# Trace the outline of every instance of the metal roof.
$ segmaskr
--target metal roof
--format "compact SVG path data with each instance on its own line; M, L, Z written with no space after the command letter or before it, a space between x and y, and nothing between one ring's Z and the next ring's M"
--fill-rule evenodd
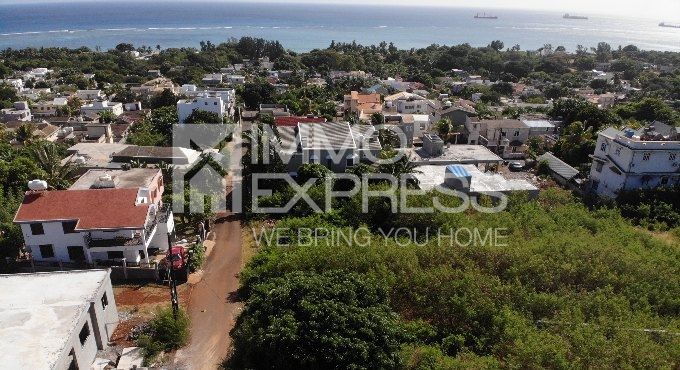
M470 173L463 166L459 165L447 165L446 170L447 174L450 174L458 178L466 177L467 178L471 177Z
M539 162L542 161L547 161L550 169L557 174L567 180L571 180L579 174L579 171L572 167L555 156L552 153L548 152L537 158Z

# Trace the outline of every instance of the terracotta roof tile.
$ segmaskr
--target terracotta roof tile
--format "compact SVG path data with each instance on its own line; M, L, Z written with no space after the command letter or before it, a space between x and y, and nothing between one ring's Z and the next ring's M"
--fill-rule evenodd
M327 120L323 117L317 117L295 116L289 116L287 117L281 116L275 117L274 122L276 126L295 126L299 123L323 123Z
M149 204L135 205L138 189L89 189L87 190L71 190L32 192L27 192L14 220L18 223L42 221L78 220L76 228L80 230L97 229L140 228L144 226L148 212Z

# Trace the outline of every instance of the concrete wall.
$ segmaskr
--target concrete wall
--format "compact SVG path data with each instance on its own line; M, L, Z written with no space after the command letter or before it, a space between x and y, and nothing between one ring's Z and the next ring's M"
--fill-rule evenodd
M57 363L54 369L68 369L71 362L70 355L73 354L77 365L79 369L89 369L94 361L98 350L104 349L108 346L108 342L116 327L118 322L118 313L112 288L110 274L103 282L99 289L93 296L88 309L83 311L73 327L68 343L63 350ZM82 345L80 341L79 335L84 325L88 325L89 329L89 335ZM104 308L101 301L105 293L109 304Z

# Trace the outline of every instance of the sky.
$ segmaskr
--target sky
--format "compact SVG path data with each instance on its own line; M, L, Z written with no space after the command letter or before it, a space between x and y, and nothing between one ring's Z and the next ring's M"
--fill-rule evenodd
M592 14L605 14L623 16L651 18L662 20L668 17L675 18L680 17L680 0L647 0L643 1L629 0L501 0L420 0L415 2L410 0L269 0L257 0L249 2L279 3L331 3L354 4L376 4L392 6L396 5L413 6L413 5L467 7L483 10L488 9L521 9L546 10L587 15ZM31 2L35 3L46 2L54 3L63 2L60 0L0 0L0 4L7 4ZM110 3L110 0L68 0L69 2L78 1L101 1ZM211 1L221 1L225 2L232 1L248 2L248 0L207 0ZM207 1L205 0L187 0L191 1ZM180 0L166 0L170 1L182 1Z

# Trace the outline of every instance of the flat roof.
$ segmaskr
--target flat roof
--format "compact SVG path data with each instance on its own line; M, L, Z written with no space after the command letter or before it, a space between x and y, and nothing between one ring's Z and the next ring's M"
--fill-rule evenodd
M109 275L109 270L89 270L23 274L0 275L0 289L3 297L0 301L0 363L9 368L41 370L53 368L63 352L68 351L69 339L74 331L81 329L75 327L80 318L86 313L93 298Z
M525 119L527 120L522 120L522 122L531 128L554 128L555 126L553 123L548 120L542 119Z
M107 143L78 143L68 149L68 153L79 156L84 157L85 161L84 165L90 167L108 167L111 161L111 156L116 152L121 151L130 146L129 144ZM63 162L67 160L72 157L67 157Z
M100 177L107 175L111 176L114 182L116 188L120 189L129 188L134 188L147 187L158 173L162 170L159 169L147 168L132 168L128 170L108 169L90 169L75 182L68 190L82 190L94 188L96 183Z
M421 165L434 164L466 164L489 163L501 163L503 159L482 145L470 145L466 144L458 145L444 145L444 153L440 156L431 156L422 148L411 149L411 152L414 162Z
M481 171L474 165L459 165L460 169L465 171L471 176L470 185L470 193L510 192L511 191L538 191L538 188L524 180L512 180L506 179L501 175L494 173L486 173ZM418 179L420 188L427 191L431 190L438 186L443 186L446 176L447 165L427 165L416 168L421 172L413 175Z

